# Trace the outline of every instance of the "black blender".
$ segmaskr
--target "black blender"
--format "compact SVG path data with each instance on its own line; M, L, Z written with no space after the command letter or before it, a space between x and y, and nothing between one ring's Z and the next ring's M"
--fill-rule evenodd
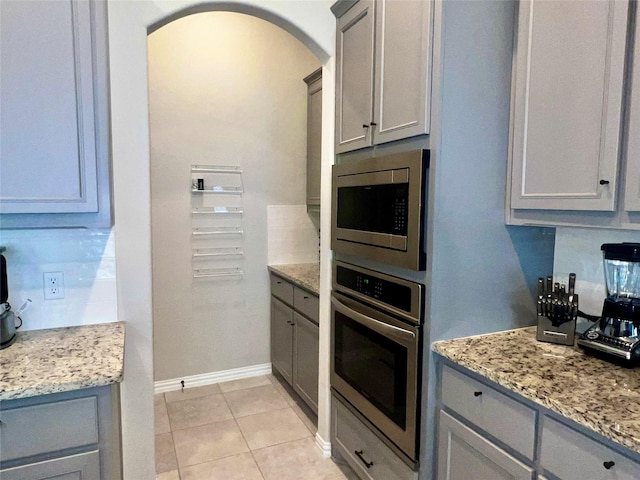
M582 347L594 353L626 363L637 363L640 359L640 243L602 244L601 249L603 253L604 271L607 293L600 320L584 332L576 343Z

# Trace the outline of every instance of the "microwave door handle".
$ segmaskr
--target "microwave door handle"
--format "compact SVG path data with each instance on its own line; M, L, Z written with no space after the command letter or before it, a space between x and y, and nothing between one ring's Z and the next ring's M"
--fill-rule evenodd
M397 338L403 341L414 341L416 336L415 333L384 323L354 310L345 305L334 297L332 297L331 301L337 311L345 315L355 319L362 324L384 335Z

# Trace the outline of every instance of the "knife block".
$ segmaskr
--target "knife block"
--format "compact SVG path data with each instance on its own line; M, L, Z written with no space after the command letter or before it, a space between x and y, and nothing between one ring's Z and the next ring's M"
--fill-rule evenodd
M545 316L538 316L537 334L536 339L540 341L564 345L568 345L573 346L575 341L576 319L574 318L559 325L555 325L550 319Z

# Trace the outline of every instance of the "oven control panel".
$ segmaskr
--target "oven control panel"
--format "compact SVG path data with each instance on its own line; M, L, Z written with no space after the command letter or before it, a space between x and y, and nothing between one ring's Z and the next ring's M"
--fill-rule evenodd
M335 282L340 286L357 293L373 299L406 312L411 312L412 306L412 295L414 291L411 286L402 284L375 274L360 268L357 270L341 265L337 265Z

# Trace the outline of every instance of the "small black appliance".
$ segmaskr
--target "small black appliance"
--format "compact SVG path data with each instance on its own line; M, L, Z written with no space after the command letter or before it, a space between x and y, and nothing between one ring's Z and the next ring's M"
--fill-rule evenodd
M0 254L0 350L8 347L14 343L16 339L15 314L11 311L11 307L8 301L7 265L5 257Z
M640 359L640 243L611 243L600 246L603 253L604 272L607 294L604 303L601 319L583 333L577 342L581 347L611 359L619 360L623 363L636 364Z

